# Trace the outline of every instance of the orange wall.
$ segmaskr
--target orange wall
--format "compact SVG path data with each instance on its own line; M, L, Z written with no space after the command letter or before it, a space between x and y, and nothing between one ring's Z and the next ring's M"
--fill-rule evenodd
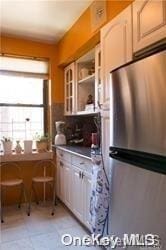
M1 37L1 47L2 53L30 56L39 57L45 57L49 59L50 65L50 77L52 84L52 99L53 103L62 103L64 99L63 69L57 66L59 65L63 66L74 60L93 47L100 41L100 34L98 29L94 32L91 31L90 8L88 8L71 28L64 36L57 45L37 42L17 38ZM108 22L122 11L126 7L134 1L132 0L107 0L107 19L106 23Z
M124 9L131 4L134 0L107 0L107 22L114 18L117 15Z
M31 188L32 180L32 179L34 176L34 165L38 162L36 161L23 161L21 162L17 162L17 163L21 169L21 178L23 179L26 190L27 196L28 201L29 201ZM20 186L14 186L16 187L7 188L4 192L3 200L3 204L8 205L14 204L18 203L20 194ZM3 180L12 179L10 178L15 178L16 174L14 173L13 172L11 168L14 167L9 165L6 167L1 169L0 181ZM38 184L40 185L36 185L39 200L42 200L43 198L43 184ZM46 197L49 198L51 194L49 184L46 190ZM55 158L55 154L54 157L54 161L56 161ZM34 201L34 196L33 199Z
M66 64L70 62L76 58L80 56L86 51L87 51L93 47L98 43L100 39L99 30L97 30L94 32L91 31L90 9L91 8L88 8L81 16L77 21L72 27L64 36L60 41L57 46L58 50L58 63L61 65ZM130 4L134 1L132 0L107 0L106 4L107 14L107 19L106 23L110 21L112 19L117 15Z
M1 52L9 54L29 56L40 57L44 57L49 59L50 67L50 77L52 85L52 99L53 103L63 103L64 99L63 69L58 67L58 65L65 65L78 57L93 47L99 42L100 38L99 29L95 33L91 32L90 17L90 9L88 8L72 27L65 35L57 45L53 45L16 38L11 38L3 36L1 39ZM107 22L113 18L129 5L133 0L125 1L127 0L112 0L107 2ZM32 170L28 169L32 166L32 163L24 163L24 176L27 187L29 187L31 178ZM13 190L8 198L8 202L14 202L16 198L16 194Z
M58 61L57 60L57 49L55 45L31 41L23 39L2 36L1 39L1 52L4 53L15 55L31 56L38 57L47 58L49 61L49 70L50 68L49 76L51 80L52 100L53 103L62 103L64 98L63 93L64 93L63 86L63 73L62 69L57 66Z

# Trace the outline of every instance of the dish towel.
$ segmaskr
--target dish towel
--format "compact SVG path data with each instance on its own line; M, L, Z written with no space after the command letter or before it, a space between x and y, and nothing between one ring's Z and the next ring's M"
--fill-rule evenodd
M108 235L108 224L109 204L109 184L107 176L104 167L103 159L101 154L92 154L91 157L93 165L92 170L92 188L90 202L90 215L91 233L96 234L94 235L100 234L101 236L106 235Z

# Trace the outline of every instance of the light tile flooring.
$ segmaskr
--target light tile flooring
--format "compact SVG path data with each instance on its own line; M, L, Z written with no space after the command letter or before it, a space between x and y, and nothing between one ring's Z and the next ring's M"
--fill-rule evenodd
M87 232L69 212L65 207L60 204L56 205L55 215L51 217L51 209L49 204L42 205L32 205L32 211L30 217L27 216L25 212L25 207L18 209L15 207L10 207L6 208L5 212L4 217L5 222L1 226L0 243L1 241L0 249L3 250L64 250L65 247L69 250L79 249L82 250L97 250L101 249L97 247L73 246L64 246L61 241L61 236L66 233L75 236L82 236L87 235Z

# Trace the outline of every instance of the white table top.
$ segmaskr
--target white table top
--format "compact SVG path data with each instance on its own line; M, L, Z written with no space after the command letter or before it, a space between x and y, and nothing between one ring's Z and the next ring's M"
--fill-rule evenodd
M51 151L39 153L36 151L33 152L29 154L23 154L25 153L17 154L16 153L8 154L4 155L2 152L0 155L0 162L9 162L26 161L33 161L38 160L53 159L53 152Z

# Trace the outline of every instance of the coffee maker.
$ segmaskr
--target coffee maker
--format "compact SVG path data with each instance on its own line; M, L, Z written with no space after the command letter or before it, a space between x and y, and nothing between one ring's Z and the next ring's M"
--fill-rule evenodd
M55 121L56 131L57 133L55 137L55 145L66 145L66 137L64 133L65 127L65 122L61 121L57 121L56 123Z

